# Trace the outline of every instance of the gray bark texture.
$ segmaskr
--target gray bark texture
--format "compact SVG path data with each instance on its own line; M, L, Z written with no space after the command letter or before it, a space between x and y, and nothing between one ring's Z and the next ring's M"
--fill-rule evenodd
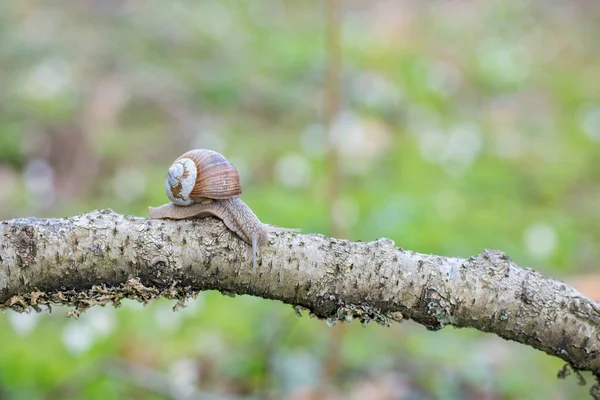
M353 242L312 234L272 233L262 249L257 272L253 273L251 248L215 218L179 221L150 219L117 214L108 209L61 219L22 218L0 222L0 307L21 312L55 304L74 306L73 316L94 305L118 304L125 297L145 302L158 297L179 299L179 304L203 290L218 290L226 294L246 294L281 301L329 322L359 320L363 323L376 322L386 325L409 318L431 330L437 330L447 325L473 328L528 345L566 361L567 367L559 375L565 376L569 371L591 371L597 379L600 375L600 306L566 284L544 277L532 270L519 268L502 252L489 250L467 259L421 254L399 248L389 239L380 239L370 243Z

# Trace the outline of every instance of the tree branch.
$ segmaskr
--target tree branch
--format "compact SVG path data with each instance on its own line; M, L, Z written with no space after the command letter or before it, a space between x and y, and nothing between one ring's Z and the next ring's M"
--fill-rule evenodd
M214 218L179 221L157 220L121 215L108 209L61 219L22 218L0 222L0 307L20 311L39 310L41 305L65 304L75 306L73 314L97 304L118 304L125 297L145 302L158 297L177 298L181 302L203 290L214 289L229 294L247 294L282 301L331 322L359 319L363 323L374 321L387 325L394 321L411 319L433 331L449 325L459 328L470 327L528 345L564 360L576 371L591 371L596 377L600 377L600 306L565 284L542 276L531 269L520 269L501 251L487 251L467 259L421 254L397 248L392 240L382 239L368 243L344 241L316 234L298 235L287 233L272 234L260 257L258 271L253 273L251 248Z

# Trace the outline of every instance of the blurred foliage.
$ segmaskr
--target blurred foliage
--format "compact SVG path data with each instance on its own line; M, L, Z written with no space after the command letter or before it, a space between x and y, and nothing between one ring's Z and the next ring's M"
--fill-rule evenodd
M582 0L566 2L504 0L482 1L348 1L343 3L343 112L332 129L343 170L342 197L334 208L352 240L369 241L386 235L404 249L466 257L490 247L504 250L521 266L532 266L550 276L563 277L594 270L600 253L600 169L600 54L598 50L600 3ZM172 160L190 148L208 147L226 154L242 174L245 201L268 223L328 234L326 136L322 124L324 71L323 4L319 2L269 0L260 2L92 0L74 2L0 1L0 219L29 215L66 216L96 208L110 208L123 213L146 215L147 206L167 202L162 187L165 170ZM324 322L295 316L290 306L245 296L232 299L210 291L174 314L168 301L143 307L127 301L121 309L93 309L76 321L64 318L64 309L36 315L4 314L0 320L0 397L9 399L74 398L196 398L213 393L215 398L262 397L310 399L318 388L330 398L483 399L585 399L587 389L554 378L562 362L526 347L467 330L431 333L409 322L389 328L349 325L341 339L340 375L332 382L323 381L322 371L331 343L331 330Z

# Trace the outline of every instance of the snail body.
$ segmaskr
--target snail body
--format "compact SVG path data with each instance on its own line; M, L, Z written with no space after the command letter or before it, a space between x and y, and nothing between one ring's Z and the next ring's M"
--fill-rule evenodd
M172 202L158 207L149 207L150 218L165 219L178 219L200 218L212 216L222 220L227 227L252 247L254 271L256 269L256 260L260 247L266 245L269 232L291 231L296 233L300 230L275 227L263 224L249 207L238 197L242 191L238 173L234 166L223 156L215 151L204 149L196 149L188 152L176 159L169 169L165 179L165 191Z

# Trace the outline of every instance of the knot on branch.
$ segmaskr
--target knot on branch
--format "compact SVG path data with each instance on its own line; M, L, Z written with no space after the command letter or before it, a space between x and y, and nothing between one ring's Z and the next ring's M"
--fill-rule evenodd
M10 237L16 250L19 266L27 266L35 260L36 254L35 229L29 225L13 225L10 230Z
M502 275L505 277L509 277L511 269L516 267L508 255L502 251L486 249L481 253L468 259L467 262L469 268L485 268L490 275Z

